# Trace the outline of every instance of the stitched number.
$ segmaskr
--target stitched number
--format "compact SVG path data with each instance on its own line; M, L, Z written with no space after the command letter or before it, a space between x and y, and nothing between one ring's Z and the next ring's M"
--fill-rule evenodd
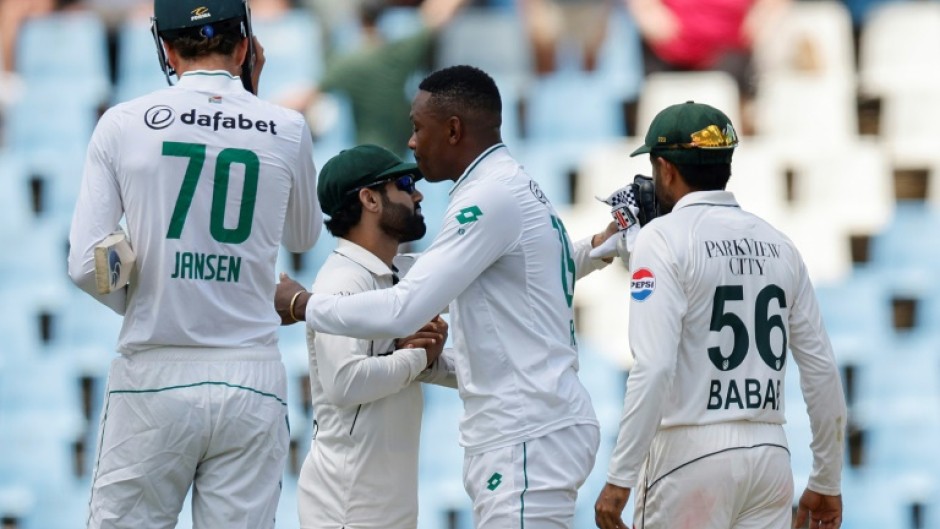
M756 299L755 316L755 340L758 351L761 357L767 365L778 371L782 369L785 362L787 346L787 330L780 314L776 314L768 318L768 311L771 300L776 300L778 305L781 309L786 307L785 292L776 285L771 284L761 290ZM778 328L782 336L782 347L779 355L774 354L771 342L771 334L774 328Z
M250 235L257 194L260 162L256 154L251 150L229 148L221 151L215 164L212 203L210 213L210 234L218 243L239 244L245 241ZM180 239L193 199L199 178L206 160L206 145L174 142L164 142L162 155L189 158L187 167L167 232L167 239ZM234 164L242 165L244 169L244 177L237 225L233 228L225 228L225 214L229 191L231 171Z
M734 344L730 355L726 358L722 353L720 347L716 346L708 348L709 358L716 367L723 371L731 370L739 366L743 361L747 353L748 345L748 333L745 324L736 314L729 312L724 312L725 302L743 300L743 286L728 286L717 286L714 297L713 308L710 326L710 331L719 332L726 326L730 326L734 336Z
M781 315L777 314L767 317L771 301L776 300L779 308L786 308L785 292L778 286L772 284L763 288L758 294L755 301L755 320L754 327L756 348L763 361L774 370L779 371L784 367L787 344L787 330ZM734 343L730 355L724 356L719 346L708 347L708 354L711 361L719 370L726 371L734 369L742 363L748 352L749 334L745 324L737 314L725 310L725 302L744 301L743 287L723 285L716 288L710 325L710 331L719 332L725 327L730 327L734 337ZM772 333L775 328L780 330L782 337L782 347L779 355L774 353L771 338Z
M558 233L562 249L561 256L562 284L568 306L571 307L573 299L576 273L574 260L571 255L571 245L565 228L561 220L555 216L551 216L552 226Z

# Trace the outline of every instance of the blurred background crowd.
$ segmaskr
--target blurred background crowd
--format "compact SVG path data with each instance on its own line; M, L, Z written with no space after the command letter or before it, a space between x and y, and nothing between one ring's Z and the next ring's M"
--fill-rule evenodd
M841 369L850 409L844 482L845 528L940 528L940 183L940 1L911 0L252 0L254 29L268 56L258 95L305 113L314 132L318 167L340 150L362 142L377 143L407 156L409 102L422 76L439 67L461 63L479 66L496 78L503 98L503 139L557 206L573 236L592 233L609 219L607 208L595 200L650 170L646 158L628 158L655 113L667 105L691 99L721 108L733 119L741 137L729 186L743 205L787 232L802 251L815 284ZM102 110L165 85L148 27L152 2L136 0L0 0L0 411L0 528L69 529L84 526L104 385L121 319L70 284L66 274L66 240L86 147ZM603 437L596 469L581 491L576 527L593 527L593 501L603 484L620 414L629 359L626 330L630 274L620 265L579 282L575 299L584 379L601 420ZM462 454L456 440L460 403L455 393L427 387L421 455L420 527L471 528L469 502L460 482ZM303 330L287 327L280 342L290 378L291 458L285 477L278 527L296 528L295 478L314 432ZM797 488L802 490L812 464L797 371L789 370L787 386L788 432ZM313 251L302 255L282 254L280 267L308 285L336 242L325 233ZM433 239L446 204L448 185L422 183L429 235L408 249L419 252ZM192 526L186 510L178 526Z

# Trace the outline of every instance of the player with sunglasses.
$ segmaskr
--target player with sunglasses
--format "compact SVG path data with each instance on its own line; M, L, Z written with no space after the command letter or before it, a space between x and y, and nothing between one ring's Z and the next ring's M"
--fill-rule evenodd
M437 317L416 334L404 339L362 339L307 330L311 393L318 429L299 476L298 508L303 529L353 527L364 529L403 529L417 527L417 493L418 453L423 404L421 381L457 387L452 360L442 352L448 325ZM318 273L311 291L330 294L350 294L392 287L398 280L398 271L393 263L400 244L422 238L426 229L420 206L423 197L414 184L423 177L414 164L404 163L396 155L377 145L362 145L342 152L323 165L318 184L318 197L328 218L326 228L338 239L337 246Z

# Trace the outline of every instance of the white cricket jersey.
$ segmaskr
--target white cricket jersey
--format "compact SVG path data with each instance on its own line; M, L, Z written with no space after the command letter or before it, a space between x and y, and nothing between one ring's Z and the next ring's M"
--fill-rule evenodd
M391 337L416 330L449 305L459 392L465 407L460 426L460 443L472 454L534 438L573 424L597 424L589 395L577 377L578 361L572 306L575 279L605 264L589 259L590 238L572 245L554 208L502 143L483 152L455 183L440 233L399 284L392 288L345 297L314 294L307 305L307 323L317 331L361 337Z
M366 340L315 332L307 328L312 401L317 423L316 435L299 477L301 526L325 529L360 528L405 529L417 527L418 456L423 403L421 381L456 387L448 350L428 370L426 351L421 348L395 350L393 339ZM312 292L346 295L393 286L393 271L375 255L348 240L339 239L337 247L318 273Z
M157 346L242 347L276 345L279 320L272 303L276 283L275 264L280 243L296 253L311 249L319 234L323 221L316 193L311 134L301 114L267 103L244 90L239 78L222 71L197 71L184 74L178 84L108 109L98 123L88 149L83 178L70 232L69 274L80 287L125 316L117 350L128 354ZM93 247L117 227L123 215L138 262L128 290L102 297L95 291Z
M784 377L787 348L798 366L813 433L814 469L808 486L821 494L839 494L846 410L839 374L808 274L798 250L784 234L753 214L741 210L732 194L724 191L692 192L681 199L670 214L656 219L640 231L631 259L630 348L637 362L629 374L623 417L608 476L610 483L633 488L656 431L672 427L749 421L782 425L785 421ZM709 452L722 446L701 447Z

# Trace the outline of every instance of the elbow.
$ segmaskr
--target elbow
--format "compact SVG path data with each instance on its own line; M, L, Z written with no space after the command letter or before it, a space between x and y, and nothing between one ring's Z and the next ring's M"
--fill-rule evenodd
M91 274L85 270L82 260L74 256L70 255L68 259L68 263L67 272L70 279L74 284L84 290L89 277Z
M325 380L321 379L324 395L331 404L340 408L345 408L363 403L357 396L355 389L356 385L355 374L355 370L352 365L342 368L331 376L325 377L331 380Z
M332 405L341 408L349 407L354 405L359 404L350 394L348 391L341 390L336 386L328 387L324 386L324 393L326 397Z

